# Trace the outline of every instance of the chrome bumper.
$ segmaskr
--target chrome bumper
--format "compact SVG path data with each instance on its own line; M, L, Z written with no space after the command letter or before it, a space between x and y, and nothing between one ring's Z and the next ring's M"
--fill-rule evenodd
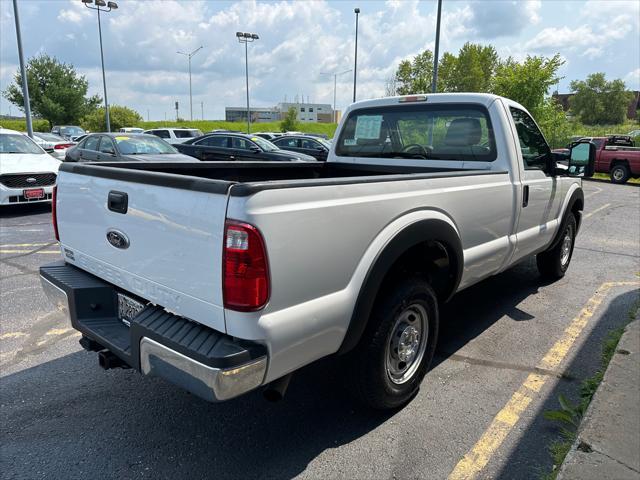
M59 311L63 313L69 318L69 304L68 297L65 291L55 285L45 278L40 275L41 284L44 292L47 297L55 307Z
M237 367L226 369L213 368L200 363L149 338L143 337L140 342L140 363L142 374L161 377L193 393L206 400L214 402L228 400L258 387L262 384L266 372L267 358L263 357L249 363Z

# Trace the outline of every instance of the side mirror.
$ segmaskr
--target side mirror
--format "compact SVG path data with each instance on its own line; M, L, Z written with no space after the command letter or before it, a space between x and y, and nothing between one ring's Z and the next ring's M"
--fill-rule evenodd
M586 141L582 142L573 143L570 148L568 171L568 176L592 177L594 173L595 168L596 146L591 142Z
M113 148L108 148L101 152L107 154L111 155L115 155L115 152Z
M250 150L254 153L260 153L261 151L262 150L258 147L253 146L249 148L251 149Z

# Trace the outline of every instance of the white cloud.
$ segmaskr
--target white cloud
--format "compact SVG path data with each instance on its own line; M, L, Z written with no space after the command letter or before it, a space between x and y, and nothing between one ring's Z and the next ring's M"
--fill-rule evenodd
M636 90L640 88L640 68L636 68L636 69L629 72L624 78L624 80L628 88Z

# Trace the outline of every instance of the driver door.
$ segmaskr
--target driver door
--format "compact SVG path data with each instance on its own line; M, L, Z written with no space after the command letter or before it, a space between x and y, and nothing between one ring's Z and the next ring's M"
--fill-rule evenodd
M517 229L517 241L514 260L526 257L547 245L551 240L558 227L561 201L564 197L563 182L550 171L552 157L551 151L542 133L532 118L523 110L510 106L509 111L513 121L513 126L520 147L519 152L519 161L521 169L521 182L520 211Z

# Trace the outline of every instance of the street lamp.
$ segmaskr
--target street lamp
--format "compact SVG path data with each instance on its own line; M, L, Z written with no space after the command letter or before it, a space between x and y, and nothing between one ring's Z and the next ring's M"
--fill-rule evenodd
M441 14L442 0L438 0L437 17L436 31L435 48L433 74L432 93L435 93L437 89L438 67L439 46L440 36Z
M239 42L245 44L245 53L246 87L247 113L247 133L250 133L250 117L249 94L248 71L248 44L254 41L259 39L259 35L252 33L235 32Z
M336 92L337 76L340 75L353 71L351 69L340 72L321 72L320 75L333 75L334 79L333 105L333 123L337 123L336 104Z
M106 82L103 51L100 16L100 12L107 13L118 8L117 3L112 1L105 2L105 0L85 0L81 0L87 8L97 10L99 32L100 48L103 82L106 128L107 132L110 132L110 121ZM95 7L89 6L94 2ZM106 7L106 9L102 8Z
M203 46L201 46L196 49L190 53L187 53L179 51L177 53L188 57L188 62L189 68L188 66L189 76L189 85L190 105L190 119L193 120L193 114L192 95L192 91L191 68L191 59L197 52L203 48Z
M357 53L358 47L357 49L358 35L358 21L360 9L355 7L354 12L356 16L355 41L354 69L353 70L354 74L353 97L353 102L357 101L356 100L356 89L357 67Z

